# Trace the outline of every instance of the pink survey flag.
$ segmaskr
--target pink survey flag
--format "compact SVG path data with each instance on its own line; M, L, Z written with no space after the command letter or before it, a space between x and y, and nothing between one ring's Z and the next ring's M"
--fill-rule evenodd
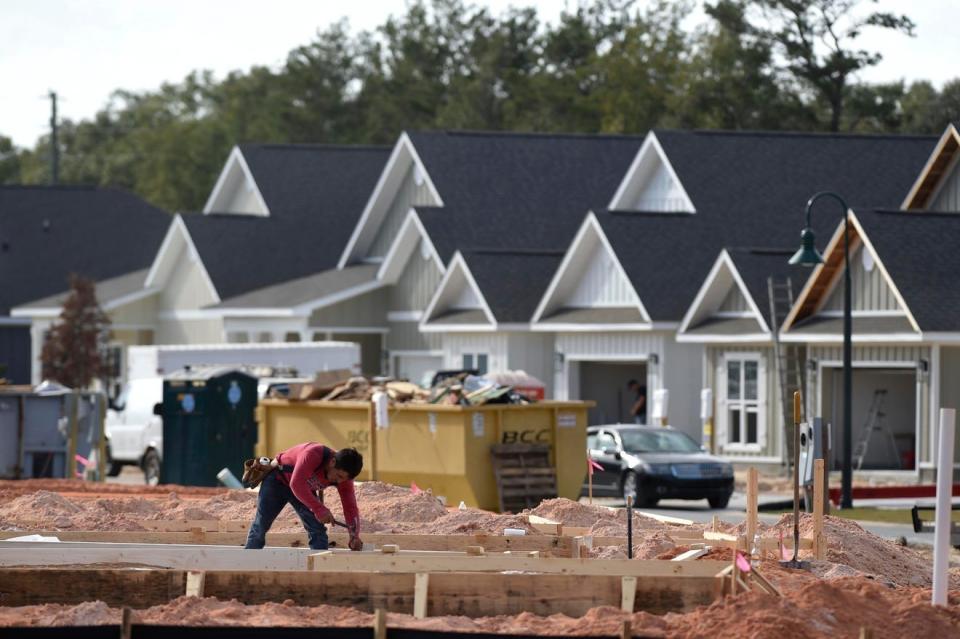
M750 563L743 554L737 552L736 559L736 564L740 571L747 573L751 572L752 568Z
M588 457L587 459L588 463L588 472L591 477L594 473L594 470L603 470L603 467Z

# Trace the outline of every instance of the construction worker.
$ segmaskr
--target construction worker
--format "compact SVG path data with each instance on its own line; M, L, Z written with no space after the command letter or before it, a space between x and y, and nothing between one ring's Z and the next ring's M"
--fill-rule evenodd
M362 542L359 535L359 514L352 480L360 473L363 463L362 455L354 448L347 448L336 451L324 445L309 442L297 445L276 456L276 468L265 476L260 484L256 515L249 530L245 549L260 549L264 547L266 534L276 518L288 502L295 510L308 534L310 548L320 550L329 548L326 525L335 523L333 515L323 502L323 488L335 486L340 496L346 525L350 533L349 546L351 550L362 550Z

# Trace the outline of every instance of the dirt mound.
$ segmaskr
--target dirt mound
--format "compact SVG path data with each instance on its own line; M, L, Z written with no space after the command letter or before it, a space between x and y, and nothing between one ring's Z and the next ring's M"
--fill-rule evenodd
M638 535L638 544L633 545L633 558L643 560L656 559L665 553L672 552L677 546L668 534L662 531L657 530L650 533ZM617 546L603 546L591 550L589 555L593 558L606 559L627 559L626 545Z
M560 522L566 526L590 528L587 534L595 536L627 536L627 518L625 509L612 509L607 507L589 505L563 498L544 500L534 509L524 512L524 514L532 514ZM633 518L634 535L653 531L668 531L677 527L669 525L635 512Z
M660 616L645 613L627 614L614 607L593 608L577 619L560 614L543 617L529 613L479 618L448 616L418 620L407 614L391 613L387 616L388 627L427 630L562 636L618 636L622 621L630 618L635 636L691 639L709 637L749 637L759 639L842 637L858 637L861 626L871 628L878 639L892 639L910 635L948 639L960 637L960 592L952 592L948 607L931 607L929 588L890 589L860 577L849 577L830 582L821 582L808 575L796 579L797 585L783 599L753 592L727 598L685 614L673 613ZM351 608L331 606L302 607L289 601L256 605L214 599L181 597L165 605L133 611L134 623L194 626L257 626L370 627L373 615ZM119 623L119 611L96 602L72 606L47 605L0 609L0 626L62 625Z
M932 567L931 562L916 551L866 531L856 522L843 518L827 516L824 522L824 531L828 545L826 555L827 562L816 562L815 571L825 577L849 573L841 569L835 569L831 564L841 564L861 573L874 576L899 586L927 586L931 585ZM782 531L786 539L792 537L793 523L793 514L785 514L777 523L762 532L763 537L776 536ZM814 527L813 516L809 514L800 514L800 536L812 536ZM801 558L808 558L813 554L809 551L801 551Z

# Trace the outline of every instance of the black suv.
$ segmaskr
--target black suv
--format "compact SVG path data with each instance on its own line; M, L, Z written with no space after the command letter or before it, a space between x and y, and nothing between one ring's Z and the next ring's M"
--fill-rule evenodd
M593 482L594 495L602 496L633 496L635 505L650 507L665 498L697 500L706 498L711 508L721 509L727 506L734 488L734 479L732 465L708 454L691 438L684 433L670 428L619 424L606 426L592 426L587 429L587 446L589 458L603 469L594 469ZM585 482L584 493L588 490Z

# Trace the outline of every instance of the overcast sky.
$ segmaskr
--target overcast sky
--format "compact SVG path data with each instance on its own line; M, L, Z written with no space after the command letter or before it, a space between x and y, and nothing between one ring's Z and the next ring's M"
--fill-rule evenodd
M0 134L11 137L18 146L30 146L48 129L49 111L48 90L53 89L61 96L60 117L76 120L88 118L105 105L112 91L119 88L137 91L155 88L165 81L177 82L194 69L211 69L220 77L232 70L281 63L290 49L310 41L319 29L345 16L354 30L374 29L388 16L405 12L405 0L356 0L336 3L329 0L144 0L12 0L3 4L0 16ZM880 7L907 12L917 24L917 38L898 35L867 33L861 39L862 46L883 52L885 60L862 77L869 81L930 79L939 87L944 81L960 76L960 46L955 27L960 21L960 0L923 0L919 2L881 0ZM565 6L576 7L576 0L479 0L497 14L510 5L537 6L542 19L553 22Z

